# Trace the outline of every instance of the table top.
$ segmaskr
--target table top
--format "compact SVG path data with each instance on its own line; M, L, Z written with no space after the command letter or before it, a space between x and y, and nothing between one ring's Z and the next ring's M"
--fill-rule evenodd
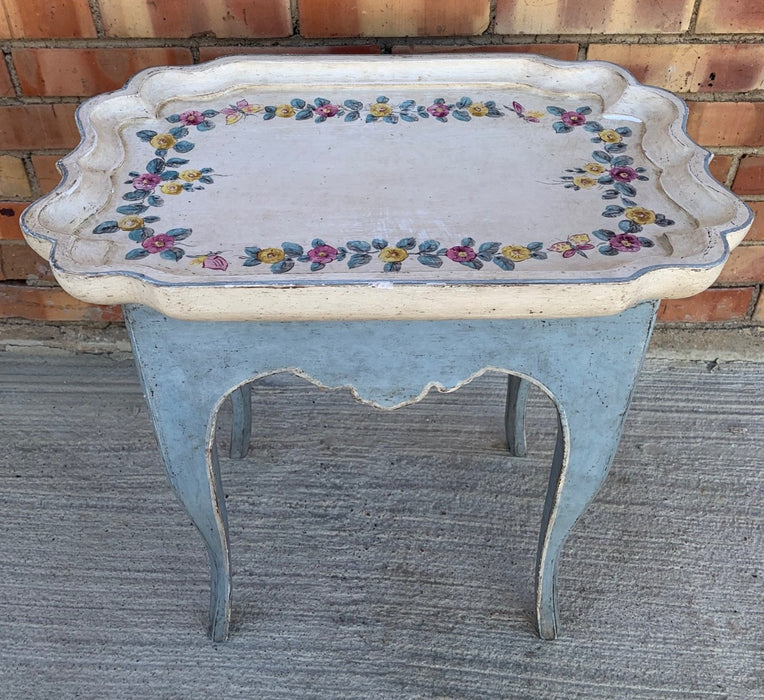
M562 62L537 57L463 55L408 57L235 57L191 67L147 69L122 89L87 101L77 113L83 141L61 161L62 184L26 210L22 223L29 244L51 261L58 280L72 295L97 303L141 303L178 318L261 320L578 316L616 313L642 300L693 295L711 284L752 221L750 210L708 174L708 155L685 134L686 106L670 93L640 85L625 70L603 62Z

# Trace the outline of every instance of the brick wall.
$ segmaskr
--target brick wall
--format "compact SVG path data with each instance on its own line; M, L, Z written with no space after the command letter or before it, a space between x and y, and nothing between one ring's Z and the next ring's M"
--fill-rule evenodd
M743 245L734 251L716 286L695 298L664 302L660 319L669 323L764 325L764 3L753 0L429 0L99 0L0 0L0 39L4 60L0 65L0 316L45 320L119 320L119 308L89 306L73 299L56 286L48 266L24 244L17 220L26 203L51 189L59 181L54 162L79 142L72 115L77 103L87 96L117 88L133 73L151 65L195 63L240 52L365 53L405 53L472 50L538 53L562 59L604 59L626 66L643 82L674 90L690 102L689 132L698 141L716 154L712 174L748 201L759 217Z

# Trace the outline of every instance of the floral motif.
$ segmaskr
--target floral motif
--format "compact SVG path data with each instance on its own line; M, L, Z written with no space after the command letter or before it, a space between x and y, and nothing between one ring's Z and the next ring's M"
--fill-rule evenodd
M166 118L169 123L179 123L186 127L191 126L195 127L200 131L207 131L215 127L214 122L210 121L220 113L215 110L206 110L202 112L195 110L188 110L178 114L173 114Z
M199 265L206 269L210 269L224 271L228 269L229 263L220 253L222 251L212 252L212 251L204 255L198 255L193 257L190 262L193 265Z
M584 126L587 122L587 115L592 112L591 107L587 106L582 106L573 111L567 110L557 106L548 106L546 111L552 115L559 117L559 121L554 122L552 126L556 133L567 133L571 131L576 127Z
M599 229L592 232L594 236L607 243L598 247L598 251L603 254L611 256L621 253L633 253L637 252L642 248L649 248L654 246L653 241L646 237L636 236L631 233L616 233L612 231L603 229Z
M575 234L568 236L567 240L554 243L548 249L553 252L561 253L563 258L569 258L578 255L587 258L585 251L595 249L588 234L583 233L581 234Z

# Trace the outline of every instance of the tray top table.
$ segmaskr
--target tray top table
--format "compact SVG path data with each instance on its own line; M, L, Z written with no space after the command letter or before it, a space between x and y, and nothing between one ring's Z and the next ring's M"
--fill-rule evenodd
M325 387L348 386L360 400L389 409L417 400L432 388L450 392L489 369L508 374L506 437L511 454L525 455L524 403L532 383L554 399L560 426L538 546L536 612L541 637L557 635L556 572L562 543L598 488L612 463L660 298L690 296L708 287L751 224L751 211L709 175L707 154L687 137L685 104L667 92L639 85L624 69L598 62L566 63L532 56L461 56L409 57L254 57L225 59L193 67L148 69L122 89L87 101L77 113L83 141L60 165L64 177L58 188L26 210L22 222L27 241L50 262L61 285L76 297L96 303L122 304L169 479L204 539L211 561L210 635L218 641L228 636L231 599L229 540L215 441L216 414L226 395L233 400L232 457L247 454L251 424L249 382L274 372L292 371Z

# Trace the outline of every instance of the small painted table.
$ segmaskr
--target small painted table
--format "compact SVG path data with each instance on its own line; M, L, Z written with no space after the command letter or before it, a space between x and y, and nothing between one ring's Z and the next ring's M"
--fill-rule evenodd
M348 387L358 399L387 409L417 401L432 388L450 392L489 369L508 374L506 429L509 452L524 455L524 402L531 382L548 394L558 407L559 428L538 548L537 617L541 637L557 635L555 576L562 543L605 477L613 459L660 298L689 296L709 286L752 221L749 209L708 175L708 154L691 142L684 129L686 107L667 92L639 85L622 69L604 63L566 63L526 56L233 58L193 67L148 69L120 90L85 102L78 113L83 142L60 163L64 179L56 190L27 209L22 222L28 242L51 262L60 284L76 297L100 304L122 303L169 479L207 544L212 569L210 635L220 641L228 635L231 593L228 533L214 438L217 411L227 394L234 400L233 455L247 454L250 425L249 383L270 373L291 371L325 387Z

